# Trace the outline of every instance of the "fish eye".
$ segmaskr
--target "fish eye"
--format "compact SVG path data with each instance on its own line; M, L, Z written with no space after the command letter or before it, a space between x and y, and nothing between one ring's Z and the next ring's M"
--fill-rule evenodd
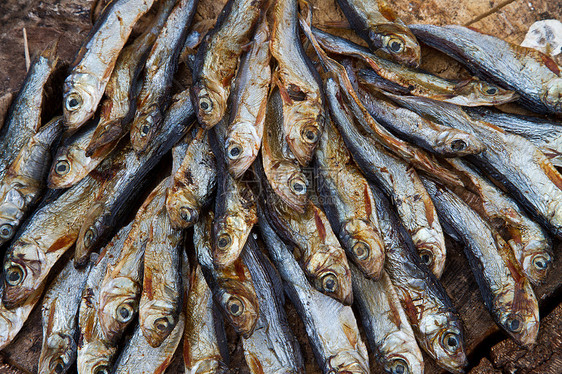
M55 166L55 171L57 175L62 176L67 174L71 169L70 163L66 160L61 160L57 162Z
M71 93L67 98L65 104L65 106L68 111L74 111L78 109L82 106L83 101L81 96L77 93Z
M306 194L306 184L301 180L297 178L294 178L296 179L290 181L290 187L293 192L298 195L302 195Z
M543 270L547 269L549 264L551 261L550 256L546 255L538 255L533 258L532 262L534 267L539 270Z
M0 238L5 239L10 239L13 233L13 227L11 224L7 223L6 223L1 226L0 227Z
M242 146L238 145L240 144L233 143L228 147L227 151L227 155L229 159L234 160L239 158L242 153Z
M513 333L517 333L520 332L523 327L523 323L519 317L513 314L509 314L505 322L505 326L507 330Z
M395 53L399 53L403 51L404 49L404 43L400 38L394 37L392 37L388 39L387 46L391 52Z
M493 95L497 94L498 91L497 88L488 86L489 87L485 87L485 93L489 95Z
M232 240L231 239L230 235L226 233L224 233L220 235L217 242L218 247L223 250L227 248L231 243Z
M333 293L336 292L338 283L335 275L331 273L329 273L322 278L322 287L325 292Z
M62 374L65 370L65 365L64 361L62 357L59 357L52 362L51 367L53 368L54 372L58 374Z
M86 247L90 247L93 243L96 237L96 232L95 228L91 227L86 231L86 232L84 236L84 241L83 239L84 244Z
M170 326L171 325L169 320L167 318L163 317L162 317L155 320L154 325L156 328L158 330L163 332L168 330Z
M208 96L202 96L199 101L199 105L202 110L206 113L212 112L213 104L212 102Z
M445 349L450 352L455 352L459 348L460 344L459 338L457 334L453 333L448 333L443 336L442 340L442 344Z
M117 321L123 323L129 322L132 318L134 314L134 310L132 306L126 303L122 303L117 309Z
M145 124L141 127L140 134L142 137L147 136L150 130L150 126L149 124Z
M426 266L430 266L433 262L433 255L431 252L427 251L423 251L420 255L420 257L422 261Z
M370 250L369 251L369 246L365 243L361 241L359 241L353 245L352 250L353 253L358 260L364 260L368 258Z
M242 301L238 298L233 296L229 298L229 299L226 306L228 311L231 315L236 317L241 315L243 313L244 309L244 305Z
M105 365L100 365L93 370L93 374L109 374L109 367Z
M19 265L13 264L6 271L6 283L10 286L16 286L20 284L23 280L25 275L24 269Z
M183 220L188 223L196 220L196 214L190 209L186 207L181 207L179 210L179 214L182 220Z
M458 139L457 139L452 142L451 143L451 149L456 152L459 152L464 150L467 148L467 144L464 140Z
M313 126L307 126L302 130L301 135L302 138L305 142L313 144L317 142L319 138L319 130L317 127Z
M390 365L390 373L393 374L409 374L408 365L403 359L398 358L398 359L393 359Z

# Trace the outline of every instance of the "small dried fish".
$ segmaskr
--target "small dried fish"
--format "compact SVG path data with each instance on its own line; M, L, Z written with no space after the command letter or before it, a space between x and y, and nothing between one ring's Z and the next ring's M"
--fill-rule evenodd
M425 43L449 55L468 67L473 72L508 89L516 91L520 96L520 103L526 106L531 110L542 113L562 114L562 79L558 65L548 56L534 49L520 46L505 41L493 36L483 34L467 27L456 26L410 25L413 33Z
M211 291L204 278L199 265L191 275L190 287L185 308L186 312L186 320L183 344L183 355L186 374L197 374L208 373L225 374L229 372L228 365L228 350L222 319L213 300Z
M378 53L382 53L382 57L387 57L400 63L409 66L417 67L420 63L421 57L421 50L418 42L415 37L406 25L396 15L386 0L338 0L338 3L354 30L369 44L370 48Z
M310 285L306 277L287 247L275 233L260 211L259 226L271 258L280 274L283 280L287 294L303 320L311 346L317 361L324 373L369 373L369 361L366 347L360 336L356 320L350 307L342 304L318 291Z
M259 306L251 275L247 267L240 258L230 265L223 268L214 268L212 256L212 242L211 235L213 216L213 212L208 212L200 221L195 224L193 237L195 249L199 263L202 267L202 271L213 294L215 301L219 306L228 322L233 326L237 333L247 338L253 333L259 314Z
M131 144L137 153L144 152L156 135L161 126L170 101L172 89L172 82L177 66L180 52L186 38L188 29L197 7L198 0L178 0L167 19L154 43L144 66L143 84L137 99L136 111L130 132Z
M440 215L447 223L454 236L461 238L464 243L464 251L479 287L485 305L498 325L507 331L514 340L523 346L530 346L535 343L539 328L539 316L538 303L530 284L523 274L512 253L507 243L492 230L490 226L456 196L447 189L437 185L425 178L424 184L434 200Z
M227 137L224 146L229 173L235 178L240 178L255 160L261 147L264 130L264 123L271 77L268 22L264 18L258 26L250 49L241 59L231 96L231 102L230 115L227 128Z
M0 181L0 246L12 238L23 219L40 198L45 186L44 180L50 165L51 157L51 147L61 133L62 127L61 117L56 117L30 138L28 142L20 151L13 163L9 167L4 176Z
M301 42L298 30L298 0L276 1L271 11L273 23L270 44L270 51L277 63L273 81L277 85L282 101L282 117L282 126L285 140L296 158L301 165L305 166L310 162L323 130L325 117L320 77L305 52Z
M296 374L304 373L304 363L297 340L290 328L284 309L283 287L280 278L272 264L261 251L255 239L250 237L243 255L244 262L248 267L253 279L260 306L260 315L255 329L251 337L243 339L244 355L251 372L255 374L276 373Z
M200 124L207 129L212 127L222 119L226 111L228 99L231 87L231 82L235 75L244 46L250 42L252 33L266 0L229 0L225 5L214 28L208 32L198 49L193 66L193 100L194 106L197 110L197 117Z
M374 202L368 183L359 170L346 147L343 139L332 122L329 119L316 151L316 161L317 191L327 217L332 227L339 238L348 256L360 269L367 277L376 279L380 277L384 262L384 244L382 240L375 211Z
M75 268L71 260L65 266L50 285L43 299L42 310L43 339L38 368L38 373L45 374L54 373L61 374L67 372L76 359L78 323L77 317L82 295L92 264L80 269Z
M136 21L152 7L154 0L117 0L110 3L105 9L81 47L76 57L71 71L64 83L63 105L64 123L71 130L76 130L92 117L102 97L119 55L131 32Z

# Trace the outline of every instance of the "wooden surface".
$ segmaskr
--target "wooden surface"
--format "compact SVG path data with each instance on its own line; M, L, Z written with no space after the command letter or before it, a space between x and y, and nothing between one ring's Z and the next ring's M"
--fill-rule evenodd
M442 281L459 311L465 326L465 341L468 349L471 373L562 373L562 306L560 302L562 278L562 264L559 247L555 253L556 259L548 283L535 289L540 302L542 320L538 346L530 352L519 348L498 329L484 308L473 278L459 247L450 243L448 261ZM36 55L51 41L60 38L59 55L69 63L91 26L89 22L90 0L0 0L0 119L5 107L3 95L18 90L25 74L25 64L22 27L26 28L31 57ZM522 41L529 26L537 20L559 18L562 13L562 0L501 1L479 0L400 0L392 3L399 16L407 23L459 24L468 25L515 43ZM0 355L0 373L32 373L36 371L41 342L40 314L38 307L32 314L19 335ZM345 28L345 20L334 0L311 0L314 10L314 24L331 27L339 34L351 35ZM459 65L435 53L424 51L422 67L446 77L457 77L466 73ZM319 373L304 333L304 328L292 306L286 308L307 362L307 373ZM208 28L221 10L223 1L202 0L193 25L202 30ZM240 341L230 330L229 339L235 373L249 373L242 356ZM177 358L169 369L170 374L183 372L181 359ZM443 372L428 358L425 372L430 374ZM381 372L372 359L374 373Z

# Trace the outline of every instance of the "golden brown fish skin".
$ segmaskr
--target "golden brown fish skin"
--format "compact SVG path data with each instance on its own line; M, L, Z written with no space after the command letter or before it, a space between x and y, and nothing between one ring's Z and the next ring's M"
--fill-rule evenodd
M311 160L324 127L325 113L320 79L311 62L305 52L300 40L297 15L298 7L298 0L276 1L271 12L273 21L270 45L271 54L277 62L277 67L274 73L273 81L279 89L282 101L283 130L286 141L295 157L302 166L306 166Z
M97 21L77 55L71 71L64 83L63 102L63 112L65 125L72 131L76 130L92 117L102 97L119 55L131 32L136 21L152 7L154 0L119 0L113 2L103 10L103 14Z
M150 230L154 217L164 207L166 188L170 180L164 179L150 194L136 214L133 226L116 261L108 265L100 288L98 317L105 342L111 345L115 344L138 311L138 305L142 289L142 264L145 248L149 239Z
M181 252L183 248L183 232L172 227L164 204L154 217L151 225L144 254L143 288L139 304L139 321L140 327L147 342L154 348L160 346L172 331L178 322L181 306L182 285L180 268L181 262Z
M217 194L215 200L214 218L212 231L213 257L215 265L220 268L228 266L238 259L245 245L252 228L257 222L257 213L256 198L248 183L235 179L228 173L226 161L227 157L224 152L226 129L224 121L220 121L213 129L210 135L211 145L217 159Z
M194 244L198 259L216 302L220 307L225 317L239 334L247 338L252 334L259 316L259 305L249 270L240 258L230 265L223 268L215 268L212 259L212 240L211 235L213 216L213 212L208 212L194 227Z
M9 167L4 177L0 179L0 246L12 238L23 219L37 202L45 188L44 180L51 161L51 147L61 133L62 127L62 117L56 117L38 131L20 151L13 163Z
M197 6L198 0L178 0L168 17L152 47L143 69L144 73L142 87L136 101L136 112L131 126L130 133L131 144L137 153L144 152L160 128L167 109L170 103L170 98L172 91L172 82L177 68L179 56L181 49L185 42L186 36Z
M324 212L309 200L302 214L296 211L286 204L274 198L274 194L268 182L264 180L263 184L267 194L263 208L270 223L279 231L279 235L294 246L295 256L309 279L316 289L346 305L351 305L353 298L350 269L345 253L332 229Z
M434 99L464 106L496 105L516 100L518 96L514 91L504 89L488 82L472 79L460 81L448 80L426 72L401 65L381 58L371 53L366 49L346 39L330 34L314 27L312 32L322 47L331 53L350 56L357 58L369 66L374 70L361 70L358 75L362 83L372 89L381 88L390 81L396 85L405 93Z
M81 300L81 296L85 286L92 263L80 269L75 268L71 260L65 266L49 286L42 303L42 315L43 337L41 352L39 359L38 372L42 374L61 374L67 372L76 359L77 347L77 336L78 326L77 315Z
M267 21L264 17L260 22L255 33L251 49L242 57L231 96L232 107L227 128L227 138L224 146L229 173L238 180L253 163L261 147L264 130L264 125L267 101L271 79L269 40L269 31Z
M16 240L12 242L7 251L4 263L5 283L3 302L7 307L11 308L21 305L28 297L43 284L51 268L56 262L75 242L78 236L79 230L84 218L83 211L96 200L103 186L103 182L92 177L87 177L78 184L65 192L59 198L36 211L30 219L30 223Z
M44 97L43 93L45 85L57 66L58 59L57 54L57 49L58 43L55 42L47 47L35 60L31 65L28 73L19 92L12 102L4 124L0 130L0 179L2 179L8 168L12 164L19 152L33 135L38 131L42 123L41 114L41 109Z
M228 360L225 334L221 317L217 312L211 291L204 278L201 268L198 264L191 274L190 286L185 307L186 313L186 323L184 332L183 355L186 374L199 374L208 373L225 374L229 372L227 364Z
M419 66L421 59L421 51L420 46L416 38L406 25L399 19L385 0L338 0L338 3L353 28L362 38L366 40L372 50L385 57L405 65L413 67Z
M173 226L177 228L188 228L198 221L201 209L210 202L213 193L216 187L216 180L217 176L216 165L216 159L210 147L207 131L200 133L190 142L182 161L177 162L175 161L180 155L174 157L174 163L181 163L173 175L172 185L168 190L166 204L169 216Z
M299 212L303 212L308 199L307 194L308 181L304 174L298 161L289 148L284 136L282 127L283 123L282 100L278 90L274 89L269 98L265 123L265 129L261 152L263 169L266 177L276 194L287 204L292 208Z
M230 92L232 79L234 78L243 49L251 40L251 34L258 19L265 2L264 0L229 0L224 7L215 26L206 36L199 48L194 62L192 91L193 95L193 102L199 122L204 128L209 129L221 120L226 112L227 102Z
M373 197L367 181L353 161L342 138L330 119L326 126L316 151L316 166L318 181L318 193L323 203L324 210L333 228L347 252L348 256L367 277L376 279L380 277L384 263L384 246L378 225L378 218L376 217Z

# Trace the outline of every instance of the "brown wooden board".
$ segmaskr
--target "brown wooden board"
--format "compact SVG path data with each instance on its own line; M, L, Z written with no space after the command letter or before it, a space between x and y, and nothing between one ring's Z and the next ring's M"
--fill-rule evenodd
M465 326L465 336L472 373L562 373L562 306L561 302L562 264L559 247L555 253L556 259L548 283L535 289L540 302L542 322L537 346L529 351L519 348L498 329L484 307L473 277L458 245L449 242L448 262L442 281L459 312ZM5 111L6 99L2 95L18 90L25 75L24 43L22 28L26 27L30 56L36 55L52 41L60 37L59 52L62 59L70 62L91 27L90 18L91 0L0 0L0 119ZM495 0L402 0L391 2L398 15L407 23L459 24L468 25L515 43L520 43L530 25L537 20L559 18L562 13L562 0L499 1ZM36 373L41 341L40 308L36 308L13 343L0 352L0 374ZM313 0L312 4L314 11L314 25L331 28L335 33L353 37L335 0ZM422 67L445 77L452 78L467 74L460 65L432 51L424 50ZM319 373L302 325L294 308L288 304L286 310L307 362L307 373ZM225 1L201 0L194 24L197 29L205 30L212 26ZM232 367L236 373L249 373L243 358L241 343L233 332L228 331L229 345L232 356ZM178 354L167 372L172 373L183 373L183 364ZM430 374L443 372L428 358L425 372ZM381 373L380 369L372 359L372 373Z

